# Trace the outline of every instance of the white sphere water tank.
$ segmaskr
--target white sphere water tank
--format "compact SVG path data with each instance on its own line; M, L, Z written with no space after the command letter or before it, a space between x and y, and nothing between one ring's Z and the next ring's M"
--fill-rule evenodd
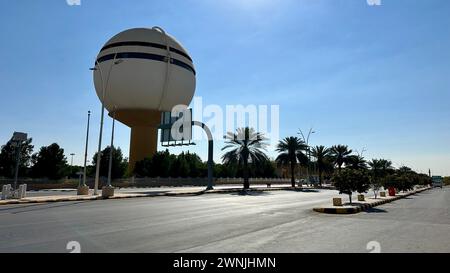
M189 105L194 95L196 84L196 72L191 58L188 53L178 41L158 27L153 28L135 28L124 31L111 38L102 48L96 59L94 71L94 83L97 95L111 115L131 128L129 164L129 170L133 170L135 163L157 152L158 129L161 119L161 111L171 111L175 105Z
M194 95L196 84L196 74L193 62L186 49L174 38L165 33L161 28L156 27L152 28L135 28L124 31L116 35L105 44L98 55L96 61L96 68L94 72L94 84L99 99L104 102L106 109L110 112L114 110L142 110L171 111L173 106L181 104L189 105Z

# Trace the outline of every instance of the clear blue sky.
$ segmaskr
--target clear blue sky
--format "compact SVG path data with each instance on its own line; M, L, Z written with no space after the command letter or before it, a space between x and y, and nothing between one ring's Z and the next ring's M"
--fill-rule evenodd
M317 132L310 140L313 145L347 144L354 149L366 148L365 157L390 159L397 165L405 164L425 173L430 167L437 174L450 175L450 0L382 0L382 6L368 6L365 0L191 0L165 1L81 0L81 6L68 6L65 0L0 0L0 61L0 142L4 144L15 130L30 133L36 148L58 142L68 154L76 152L75 163L82 164L87 109L93 111L89 159L96 150L100 105L93 89L90 68L100 48L113 35L128 28L160 26L175 37L188 49L194 60L197 72L197 96L202 96L205 104L280 104L281 136L295 135L299 128L306 130L313 125ZM129 129L120 124L117 133L117 143L128 155ZM193 150L206 159L205 143L200 142ZM104 144L109 142L111 119L106 119ZM219 160L222 143L217 143L215 160Z

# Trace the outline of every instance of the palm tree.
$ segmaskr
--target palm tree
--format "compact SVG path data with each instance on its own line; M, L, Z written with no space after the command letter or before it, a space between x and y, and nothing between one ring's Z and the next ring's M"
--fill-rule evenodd
M330 154L331 150L332 149L327 148L324 146L317 146L312 148L312 156L316 158L316 162L319 175L319 184L322 185L323 179L322 174L325 169L328 162L328 158Z
M372 159L372 160L368 162L368 164L370 168L375 176L379 176L379 175L381 172L382 166L380 160L376 159Z
M268 159L264 152L268 144L265 141L267 140L262 133L257 132L252 128L247 127L245 128L237 128L236 133L228 132L226 136L227 141L226 146L222 148L222 150L231 149L222 156L223 163L227 165L234 164L243 165L244 183L244 189L250 189L249 180L249 163L258 164Z
M372 160L368 162L368 164L371 170L371 177L372 175L371 183L375 196L375 200L377 197L378 192L382 185L382 180L383 176L382 174L382 170L383 164L382 166L381 160L373 159Z
M372 177L372 186L374 189L375 195L375 199L377 196L378 189L382 187L386 181L386 177L390 174L389 173L393 171L392 162L388 160L382 159L372 159L368 164L371 169Z
M302 140L297 137L288 137L278 142L276 151L280 153L276 160L280 164L290 164L291 174L291 181L292 187L295 187L295 166L298 162L303 163L308 162L307 156L302 152L307 149L307 145Z
M333 159L334 163L338 166L338 170L339 174L341 170L343 164L347 162L349 156L352 152L353 151L347 147L349 146L343 145L336 145L331 148L331 152Z
M386 175L393 171L394 169L392 165L392 162L388 160L384 159L380 159L379 162L381 169L383 173L383 175Z
M398 170L399 173L403 173L403 174L412 172L412 169L406 166L401 166Z
M394 170L393 166L391 161L384 159L372 159L368 164L372 171L377 176L382 177L387 175Z
M350 168L360 170L367 169L367 161L362 156L358 155L349 155L346 160L346 166L348 165Z

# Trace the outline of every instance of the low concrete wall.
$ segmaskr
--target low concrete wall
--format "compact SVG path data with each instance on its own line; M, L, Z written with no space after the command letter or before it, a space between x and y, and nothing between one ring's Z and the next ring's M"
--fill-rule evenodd
M165 186L170 187L193 186L207 186L207 178L164 178L159 177L155 178L131 178L117 179L112 182L113 186L122 188L131 187L163 187ZM79 179L65 179L54 181L56 180L40 179L19 179L17 184L28 184L28 190L54 189L65 188L77 188L79 183ZM274 178L250 178L250 185L259 184L263 184L279 185L290 184L290 179ZM243 185L243 178L214 178L214 185ZM14 179L0 179L0 185L7 184L14 184ZM94 178L87 178L87 184L90 188L94 187ZM99 187L100 188L105 185L107 181L105 177L101 177Z
M156 187L169 186L173 187L182 186L207 186L207 178L133 178L127 179L119 179L114 181L113 184L120 187ZM290 183L290 179L270 178L250 178L249 180L250 184L268 184L277 185L286 184ZM243 178L214 178L214 185L243 185Z

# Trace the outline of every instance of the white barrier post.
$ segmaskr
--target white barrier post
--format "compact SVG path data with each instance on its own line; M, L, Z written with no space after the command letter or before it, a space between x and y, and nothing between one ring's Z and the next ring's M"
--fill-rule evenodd
M26 197L27 185L28 184L23 184L19 186L19 191L18 196L19 194L18 198L21 199Z
M9 198L11 193L11 185L9 184L7 185L3 185L2 189L2 193L1 200L5 200Z
M3 185L2 188L2 193L1 200L6 200L7 198L7 185Z
M22 199L23 186L22 185L18 185L20 186L16 189L16 198L18 199Z

